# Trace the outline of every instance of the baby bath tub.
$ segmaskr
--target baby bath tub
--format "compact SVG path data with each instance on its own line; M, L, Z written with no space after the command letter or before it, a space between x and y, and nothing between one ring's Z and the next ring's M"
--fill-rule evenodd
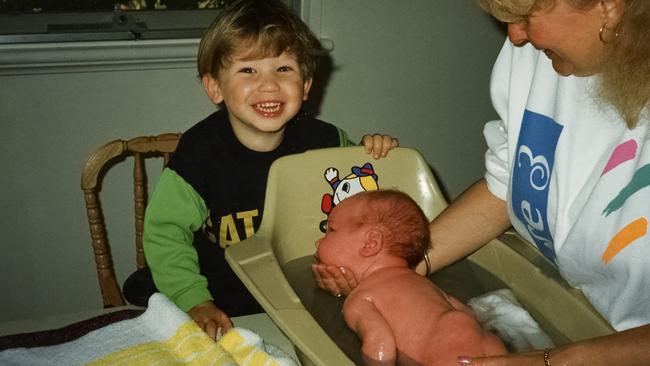
M321 228L337 198L363 189L396 188L411 195L431 220L447 205L427 163L416 150L405 148L394 149L386 159L374 160L359 147L322 149L285 157L274 162L269 174L263 220L257 233L252 237L226 250L226 259L271 318L293 343L302 365L353 365L358 359L358 340L344 325L340 311L342 301L322 291L314 285L309 266L315 249L314 241L323 235ZM556 269L529 244L514 233L508 232L456 264L442 271L439 280L434 279L442 288L463 300L499 288L508 287L557 345L613 332L612 328L592 308L578 290L571 289L560 277Z

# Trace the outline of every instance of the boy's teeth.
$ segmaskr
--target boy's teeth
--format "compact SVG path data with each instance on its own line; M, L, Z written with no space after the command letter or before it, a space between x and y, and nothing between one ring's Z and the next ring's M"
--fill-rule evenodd
M276 112L278 111L280 107L280 103L277 103L269 102L267 103L259 103L255 105L256 108L268 113L272 112Z

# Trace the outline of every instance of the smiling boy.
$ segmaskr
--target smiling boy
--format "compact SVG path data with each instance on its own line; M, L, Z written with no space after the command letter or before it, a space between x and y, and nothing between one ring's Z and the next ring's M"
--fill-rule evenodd
M280 1L241 0L233 3L220 12L201 40L198 56L198 71L207 95L220 109L195 125L183 134L176 151L164 171L147 207L143 237L145 253L156 288L168 297L213 338L220 327L224 332L232 326L231 317L264 311L224 260L224 249L253 235L261 223L268 171L272 162L283 156L318 148L350 145L344 132L331 124L315 119L301 109L303 101L307 99L318 59L326 53L306 25ZM375 156L384 156L398 142L386 135L365 135L362 144Z

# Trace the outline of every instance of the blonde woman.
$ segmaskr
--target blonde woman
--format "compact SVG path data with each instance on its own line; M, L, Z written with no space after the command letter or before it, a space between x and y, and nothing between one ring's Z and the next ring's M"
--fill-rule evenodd
M650 0L478 0L483 8L508 26L508 38L494 66L491 88L492 100L500 119L486 123L484 132L488 146L485 177L469 188L430 224L432 248L429 254L431 271L435 271L472 252L511 226L539 248L540 252L557 266L563 277L573 286L581 290L592 304L618 332L612 335L558 347L550 350L488 358L459 357L459 364L482 366L505 365L646 365L650 364L650 205ZM356 282L348 271L341 272L334 268L316 267L313 272L319 284L335 293L348 293ZM426 265L420 263L419 269L422 274Z

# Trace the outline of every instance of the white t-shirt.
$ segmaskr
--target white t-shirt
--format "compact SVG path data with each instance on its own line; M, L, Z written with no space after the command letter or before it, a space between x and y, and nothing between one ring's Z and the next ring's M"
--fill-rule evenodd
M501 120L488 122L483 130L489 148L486 154L486 178L490 192L508 202L509 215L515 229L528 240L535 244L546 257L557 265L564 278L573 286L580 289L599 312L619 331L650 323L650 233L647 226L650 213L650 139L649 120L643 120L634 130L629 130L614 109L598 99L594 91L598 76L584 77L560 76L553 70L551 62L545 55L530 45L515 47L507 40L494 66L491 84L492 102Z

